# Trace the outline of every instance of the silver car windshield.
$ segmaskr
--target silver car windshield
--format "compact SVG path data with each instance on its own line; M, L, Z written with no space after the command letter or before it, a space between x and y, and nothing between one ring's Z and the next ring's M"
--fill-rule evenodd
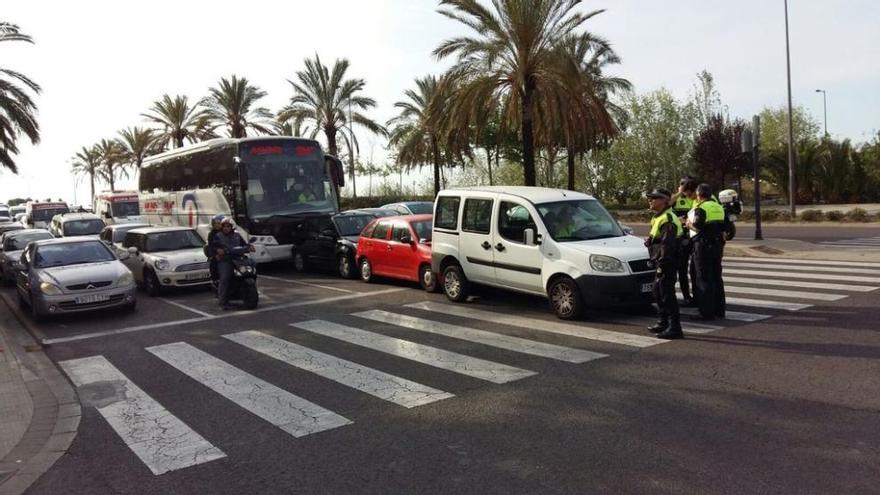
M7 241L11 249L8 250L14 251L23 250L30 242L39 240L50 239L54 237L47 232L37 232L35 233L22 234L11 237Z
M38 268L44 268L80 264L112 261L116 259L113 253L101 242L95 241L93 242L83 242L41 245L36 248L33 257L33 267Z

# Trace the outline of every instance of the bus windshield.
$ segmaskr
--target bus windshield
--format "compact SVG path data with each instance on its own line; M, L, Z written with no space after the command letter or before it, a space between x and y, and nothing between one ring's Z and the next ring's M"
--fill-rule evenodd
M337 207L335 192L326 173L324 161L319 148L307 145L287 146L268 146L255 143L249 146L242 146L242 166L247 179L246 198L248 213L251 218L267 217L274 215L287 215L305 212L335 212Z
M136 200L112 202L111 204L111 213L114 218L120 218L132 216L137 216L140 214L138 201Z

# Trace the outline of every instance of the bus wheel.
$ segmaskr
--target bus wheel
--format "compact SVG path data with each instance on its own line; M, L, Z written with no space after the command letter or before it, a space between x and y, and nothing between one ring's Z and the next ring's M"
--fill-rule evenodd
M308 266L305 258L303 254L298 251L294 253L293 259L294 263L294 267L296 271L301 273L307 271Z

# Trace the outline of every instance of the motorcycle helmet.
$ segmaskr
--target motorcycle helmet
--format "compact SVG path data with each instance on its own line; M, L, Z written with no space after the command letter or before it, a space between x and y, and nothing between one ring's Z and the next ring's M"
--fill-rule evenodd
M235 222L232 217L224 217L221 221L221 226L225 225L229 224L234 230L236 226Z
M736 191L732 189L726 189L719 192L718 197L720 203L728 214L740 214L742 211L742 204L738 197L738 195Z
M225 216L221 214L216 214L218 215L214 215L211 219L211 223L212 227L219 227L225 217Z

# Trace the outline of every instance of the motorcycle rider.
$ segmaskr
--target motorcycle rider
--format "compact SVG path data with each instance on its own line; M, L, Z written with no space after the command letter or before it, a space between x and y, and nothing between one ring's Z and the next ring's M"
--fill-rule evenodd
M229 298L229 290L234 268L232 261L232 249L236 247L248 246L248 244L235 230L235 223L233 219L229 217L225 217L221 222L221 231L214 238L214 246L215 256L219 278L218 293L218 302L222 309L227 310L232 308L228 305ZM254 251L253 246L250 246L250 251Z
M205 247L205 254L209 261L209 268L212 284L216 288L219 278L217 267L217 261L215 257L215 249L216 251L215 241L216 235L221 232L221 223L224 218L224 214L217 214L211 218L211 230L208 234L207 239L207 243Z

